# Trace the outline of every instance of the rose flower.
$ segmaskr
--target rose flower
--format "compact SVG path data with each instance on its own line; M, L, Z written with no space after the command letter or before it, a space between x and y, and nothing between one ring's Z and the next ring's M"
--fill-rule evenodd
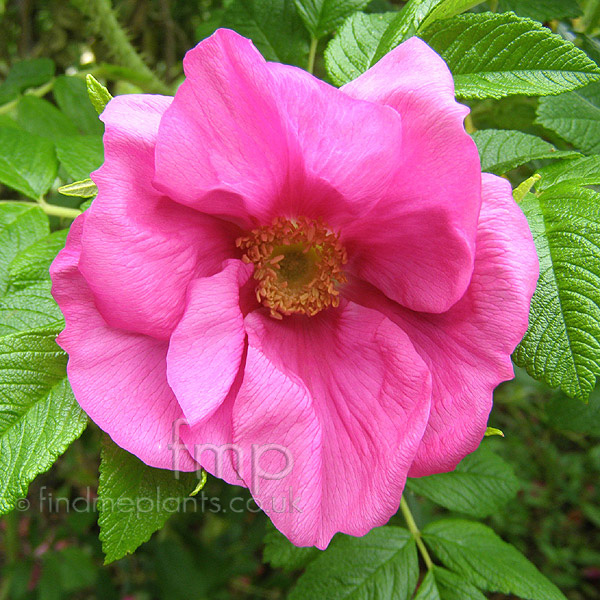
M185 80L173 98L149 95L118 95L105 108L105 163L92 175L99 191L91 207L73 223L66 246L52 265L53 292L67 323L57 342L69 353L68 374L75 396L85 412L119 445L155 468L189 470L201 467L230 483L246 486L274 523L294 544L326 547L336 531L358 536L387 521L397 510L406 479L452 470L464 456L477 448L484 434L496 384L513 376L510 355L527 329L529 305L539 270L531 233L506 180L481 172L477 149L462 125L468 109L455 102L452 76L442 59L417 37L403 43L357 79L338 90L298 68L266 62L250 42L231 31L220 30L185 55Z

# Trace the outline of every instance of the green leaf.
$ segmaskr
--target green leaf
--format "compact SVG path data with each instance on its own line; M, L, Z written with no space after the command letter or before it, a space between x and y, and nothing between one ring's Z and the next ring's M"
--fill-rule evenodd
M32 96L24 96L19 101L17 108L17 122L23 129L41 137L46 137L52 139L67 135L77 135L77 128L71 120L55 106L46 100Z
M151 535L163 526L170 515L179 509L180 501L188 496L196 486L197 478L194 473L179 473L178 480L174 471L149 467L134 456L119 447L106 436L102 451L98 492L99 500L99 516L100 538L105 556L105 564L115 561L134 551L143 543L150 539Z
M297 11L293 0L236 0L229 5L224 15L220 26L230 28L251 39L259 50L267 60L304 67L307 63L309 44L309 37Z
M21 332L0 338L0 514L8 512L14 508L18 500L26 495L29 484L36 476L50 468L56 459L84 430L87 420L72 394L66 375L67 355L55 344L55 339L62 327L61 323L51 328Z
M289 600L313 600L317 598L326 598L330 600L339 600L349 598L370 600L394 598L396 600L408 600L412 597L418 578L418 561L415 543L408 531L398 527L387 526L373 530L363 537L359 538L344 536L335 538L330 547L308 566L289 595Z
M293 544L273 526L269 526L269 530L265 536L264 541L265 545L263 553L263 560L275 568L281 568L288 572L305 568L309 562L319 556L320 552L316 547L298 547Z
M573 160L563 161L547 166L537 172L541 177L535 188L541 191L562 183L569 183L580 186L591 185L600 185L600 156L594 155Z
M58 105L64 114L68 116L77 127L80 133L90 135L102 135L104 128L89 98L86 84L81 78L72 76L59 76L54 83L53 91L54 97Z
M546 406L549 422L555 429L572 431L589 435L600 436L600 388L593 391L590 397L589 403L585 404L577 400L559 395L555 396Z
M328 45L325 51L325 63L327 71L332 81L337 85L342 85L356 78L370 67L373 58L377 49L378 43L391 21L395 18L397 13L392 12L379 14L368 14L357 12L348 18Z
M414 600L486 600L485 596L474 586L459 576L441 567L435 566L432 570L428 571L418 590Z
M96 185L90 178L78 181L59 187L58 190L62 195L83 198L92 198L96 196L98 192L98 189Z
M391 22L379 41L371 63L373 65L391 50L435 21L442 19L447 19L463 12L483 2L483 0L410 0Z
M421 583L413 600L442 600L438 589L435 580L433 571L428 571L425 577Z
M477 451L465 457L453 472L442 473L420 478L408 479L407 486L413 491L450 510L481 518L487 517L500 509L518 493L519 483L511 466L485 446L481 446Z
M600 82L596 82L576 91L564 93L554 97L542 98L538 106L536 122L556 133L565 140L571 143L577 148L587 153L600 153Z
M362 9L368 4L370 0L294 0L299 14L306 26L312 37L318 39L332 32L349 16L353 13Z
M537 20L541 22L545 22L553 19L572 18L580 16L582 12L576 0L500 0L497 12L506 12L511 11L522 17L526 17Z
M91 136L80 136L62 137L55 140L57 158L72 179L81 180L89 178L90 173L98 168L102 163L104 159L104 151L102 137L97 135Z
M563 184L541 193L539 197L529 193L521 204L533 234L540 262L540 278L532 300L528 331L514 354L515 363L526 368L530 375L554 387L558 386L570 396L583 400L588 397L600 372L600 194L589 189Z
M445 565L460 575L468 582L484 590L501 592L505 594L514 594L526 600L565 600L563 594L548 580L514 547L506 543L484 524L458 519L445 519L428 524L423 531L423 539Z
M55 68L54 62L48 58L39 58L35 59L22 61L15 64L10 71L6 79L0 86L0 104L4 104L15 98L22 92L29 88L40 86L51 80L54 74Z
M501 130L489 129L475 132L472 136L477 145L480 157L482 171L494 173L500 175L533 160L550 159L555 159L578 156L578 153L570 151L558 151L549 143L536 136L513 130Z
M472 584L467 581L461 576L456 574L441 567L435 566L433 571L441 600L486 600L485 596Z
M0 128L0 182L31 198L36 200L48 190L56 177L58 165L53 144L48 140L19 130L8 128Z
M89 98L98 115L102 113L105 107L112 98L112 96L106 87L101 84L89 73L86 77L86 85Z
M48 269L53 259L64 244L65 234L61 232L50 236L48 219L38 207L15 203L0 205L0 336L54 323L62 318L60 311L50 293L51 285Z
M570 42L551 32L536 21L521 18L511 13L505 14L484 13L479 14L469 13L435 23L419 34L447 63L454 77L457 96L464 98L499 98L510 95L551 95L578 88L600 78L598 66Z

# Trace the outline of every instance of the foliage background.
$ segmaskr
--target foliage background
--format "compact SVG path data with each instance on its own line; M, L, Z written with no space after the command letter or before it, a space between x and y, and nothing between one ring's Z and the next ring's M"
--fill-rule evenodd
M264 537L274 535L263 513L199 511L172 515L166 526L133 555L104 567L95 511L78 512L61 499L95 498L102 433L91 425L49 472L39 478L29 487L29 509L11 513L0 520L0 600L84 598L190 599L285 598L301 570L284 571L263 561ZM502 429L507 436L484 441L513 467L521 490L502 510L485 520L502 538L514 544L572 600L600 600L600 392L595 391L587 408L532 379L523 371L517 369L517 379L498 388L490 425ZM122 59L102 35L99 15L94 12L96 3L83 0L0 0L0 81L20 59L45 58L53 62L56 74L90 73L107 84L113 94L162 91L182 80L181 62L184 52L223 23L231 22L233 3L243 7L247 0L122 0L114 3L120 23L152 72L121 67ZM564 151L571 148L555 134L535 123L537 99L515 95L502 100L473 102L472 122L475 128L515 129L540 135ZM33 106L35 118L23 108L15 118L0 111L0 124L6 126L12 118L16 127L45 137L64 136L64 129L40 118L39 104ZM418 494L406 492L419 527L445 510ZM101 134L101 129L78 126L71 136L86 136L84 148L91 169L101 161L101 148L90 139ZM551 2L525 2L493 0L476 10L523 10L530 13ZM202 494L219 499L224 507L230 497L248 494L210 478ZM571 27L579 12L575 3L565 2L564 20L546 23L555 30ZM513 183L519 183L545 163L535 161L510 173ZM62 196L54 185L47 198L56 205L78 207L79 199ZM58 175L65 182L84 177L66 158ZM372 0L366 12L397 10L403 4ZM317 55L316 74L326 79L322 53L327 37L322 39ZM15 192L0 185L0 200L15 199ZM69 225L67 221L51 217L53 230ZM48 495L58 504L58 510L48 508ZM45 101L56 105L56 97L47 92ZM595 41L589 37L590 54L594 59ZM401 515L391 521L404 526ZM509 598L493 593L490 598Z

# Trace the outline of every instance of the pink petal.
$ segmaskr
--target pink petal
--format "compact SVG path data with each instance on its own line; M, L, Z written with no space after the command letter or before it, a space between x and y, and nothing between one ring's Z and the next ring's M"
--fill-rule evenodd
M471 276L478 215L480 208L480 163L475 145L464 129L463 120L469 109L455 102L452 77L443 60L423 42L417 38L412 38L396 48L360 77L341 88L343 92L355 98L391 106L400 114L402 125L402 144L398 151L393 194L382 197L367 217L344 229L343 237L351 256L355 256L353 271L379 288L392 299L413 310L442 313L458 300L467 288Z
M339 309L326 311L314 317L290 317L278 322L260 312L251 313L246 319L249 342L249 361L244 382L234 408L234 439L246 447L255 439L288 447L294 461L293 474L266 487L268 497L282 498L291 494L303 512L295 517L270 514L276 526L296 544L325 547L338 530L353 535L365 535L372 527L384 524L397 510L407 474L421 439L429 412L430 374L405 334L379 313L350 303ZM260 356L250 363L251 349L257 349L273 366L268 368ZM309 406L307 392L312 398L312 405L320 430L320 442ZM321 449L318 465L314 454L320 443ZM243 473L248 486L248 473Z
M227 216L248 227L252 224L247 215L266 215L287 184L288 173L296 161L288 145L284 128L278 113L277 103L272 91L272 77L263 58L250 41L229 30L221 29L188 52L184 60L186 79L179 89L171 106L166 112L161 122L156 153L156 187L177 201L207 213Z
M291 138L298 144L305 168L298 180L289 184L289 192L278 199L276 212L285 216L323 217L331 228L337 229L367 213L379 198L389 192L395 178L395 172L401 141L401 121L398 114L391 108L353 99L301 69L277 63L269 63L268 67L273 76L274 91Z
M407 332L419 353L428 365L433 377L433 392L430 418L422 443L410 472L413 477L452 470L464 456L477 448L483 437L492 403L492 391L501 382L513 378L511 354L527 330L530 301L538 278L538 259L526 219L512 198L510 184L501 178L483 174L483 201L479 224L475 265L472 282L465 296L446 313L439 315L418 314L407 311L383 298L380 293L352 293L352 285L346 290L353 299L380 310Z
M244 318L240 309L240 289L248 280L252 273L252 267L237 260L227 261L224 270L214 276L193 280L188 291L188 302L184 315L171 336L167 358L167 378L191 427L213 414L225 399L239 370L245 343Z
M81 250L81 236L87 213L77 218L70 230L65 248L59 254L52 265L53 294L65 317L66 327L56 341L69 354L68 375L75 397L83 409L98 426L109 434L115 442L150 466L168 469L193 470L197 467L187 452L182 453L175 464L172 446L174 424L184 416L167 382L166 375L167 343L140 334L128 333L114 329L107 324L97 310L90 290L78 269L78 263Z
M260 340L251 336L243 382L233 408L233 439L241 454L241 463L239 471L257 503L267 514L276 526L296 545L307 546L319 543L322 484L321 429L310 394L302 383L278 369L260 350Z
M219 271L223 260L233 255L237 230L230 225L198 213L171 201L157 192L151 184L154 173L154 151L159 120L172 99L159 96L123 95L112 100L101 117L106 123L104 165L92 175L100 191L88 212L83 235L83 247L80 268L95 296L98 308L108 323L115 327L167 339L183 312L187 285L195 276L209 276Z

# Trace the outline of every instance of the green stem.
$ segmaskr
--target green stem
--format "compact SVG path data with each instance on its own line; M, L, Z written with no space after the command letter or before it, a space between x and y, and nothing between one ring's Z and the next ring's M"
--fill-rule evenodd
M314 71L314 67L317 49L318 43L318 39L312 36L310 45L307 66L307 71L312 74Z
M110 0L74 0L76 5L89 19L100 35L102 35L115 58L121 66L131 69L139 74L148 81L148 87L149 91L165 94L170 94L171 90L161 81L145 63L130 42L125 32L119 23L113 11Z
M417 526L409 507L403 495L400 504L401 511L411 534L423 558L428 570L432 570L434 565L427 549L422 539L420 531Z
M47 215L70 219L72 220L81 214L81 210L72 208L58 206L47 203L43 197L36 202L17 200L19 199L11 200L1 200L0 205L17 203L32 206L39 206Z
M55 80L53 78L52 80L41 86L32 89L26 92L26 95L31 95L39 97L43 97L45 95L53 88ZM3 114L9 112L14 109L17 105L20 99L20 97L1 106L0 107L0 114Z
M43 197L39 197L37 204L47 215L70 219L74 219L81 214L81 210L66 207L58 206L47 203Z

